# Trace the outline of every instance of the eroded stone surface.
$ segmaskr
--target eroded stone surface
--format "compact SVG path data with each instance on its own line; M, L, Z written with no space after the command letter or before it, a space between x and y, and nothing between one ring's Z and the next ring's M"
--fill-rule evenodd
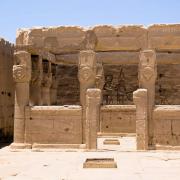
M14 48L12 44L8 42L1 38L0 39L0 142L5 142L12 141L13 134L13 130L14 106L14 86L12 73L13 61L13 54Z

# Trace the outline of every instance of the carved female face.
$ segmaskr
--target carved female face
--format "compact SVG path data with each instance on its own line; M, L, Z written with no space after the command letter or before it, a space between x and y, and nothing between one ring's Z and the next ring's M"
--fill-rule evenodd
M143 70L143 76L146 80L150 80L153 75L153 69L150 67L145 67Z
M82 81L88 81L91 77L93 73L92 69L88 67L83 67L81 70L80 68L79 77Z
M25 70L25 67L22 65L16 65L14 66L13 67L13 76L15 80L16 81L17 81L21 80L25 78L25 72L26 74Z

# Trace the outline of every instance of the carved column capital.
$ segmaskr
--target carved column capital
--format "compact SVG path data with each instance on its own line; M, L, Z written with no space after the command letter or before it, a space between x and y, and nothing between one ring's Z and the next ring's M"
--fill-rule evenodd
M154 83L156 79L157 74L156 55L154 50L153 50L143 50L145 51L141 51L140 54L139 71L139 77L140 87L141 85L144 89L144 84L150 83Z
M24 65L14 65L13 68L13 77L15 82L18 83L25 82L29 82L31 79L31 74L29 68Z
M15 82L20 83L25 82L29 82L31 79L31 57L30 53L29 53L25 51L19 51L15 53L14 52L15 61L15 65L13 67L13 77L15 81Z
M87 83L95 80L96 72L96 65L95 52L91 50L87 50L85 51L80 51L79 56L79 65L78 78L80 82L80 83L87 84L89 84Z

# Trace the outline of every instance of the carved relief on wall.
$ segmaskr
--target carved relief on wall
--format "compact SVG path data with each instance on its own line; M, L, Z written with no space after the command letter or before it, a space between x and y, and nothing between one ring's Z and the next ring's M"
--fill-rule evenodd
M103 104L117 104L121 105L128 104L133 104L132 95L134 90L135 91L138 87L138 65L125 65L121 66L111 65L105 65L104 68L105 77L105 81L103 89Z
M155 101L157 105L179 105L180 103L180 64L175 64L167 65L169 64L165 64L161 65L158 65L157 69L157 73L156 88L156 96Z

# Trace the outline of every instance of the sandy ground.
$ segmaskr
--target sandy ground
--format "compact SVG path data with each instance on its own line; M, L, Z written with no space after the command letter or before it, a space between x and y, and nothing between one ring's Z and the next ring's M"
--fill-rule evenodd
M121 145L102 145L103 138L98 140L98 145L100 150L97 152L86 152L69 150L67 151L54 151L34 152L30 150L26 150L16 151L12 152L8 146L0 149L0 180L6 180L52 180L99 180L180 180L180 151L172 151L170 152L164 151L134 152L134 143L133 139L121 139ZM86 158L107 158L105 157L114 158L117 163L118 169L83 169L83 164ZM125 150L125 146L127 147L127 151Z

